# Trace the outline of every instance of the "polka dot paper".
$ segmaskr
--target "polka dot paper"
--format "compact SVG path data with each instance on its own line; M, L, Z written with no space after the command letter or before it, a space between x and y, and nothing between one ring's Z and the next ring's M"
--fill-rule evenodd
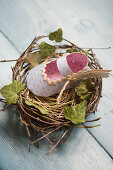
M71 74L75 73L77 74L80 71L86 71L88 68L88 59L86 55L78 52L78 53L65 54L61 57L52 61L46 62L48 63L41 64L35 67L31 70L30 71L27 77L27 88L34 94L40 96L46 97L59 93L61 90L66 81L66 77L69 75L73 75ZM67 89L70 88L74 87L77 83L77 82L72 83L72 84L67 86Z

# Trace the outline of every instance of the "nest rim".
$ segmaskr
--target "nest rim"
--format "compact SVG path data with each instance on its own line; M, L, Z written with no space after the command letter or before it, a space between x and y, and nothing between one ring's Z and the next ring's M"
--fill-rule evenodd
M38 116L32 112L37 111L39 110L35 109L31 108L33 107L26 109L26 108L22 98L23 92L19 94L18 106L20 114L19 120L25 125L27 132L28 136L33 138L34 140L29 144L37 144L38 146L38 142L44 138L46 138L48 142L52 145L52 149L48 152L48 154L61 142L66 135L70 128L76 127L80 127L81 129L81 126L75 125L70 121L69 121L64 118L60 122L56 120L52 119L54 120L49 119L45 116L39 113L38 112ZM25 83L26 79L26 76L29 70L29 64L25 65L26 63L25 59L28 54L35 51L37 47L38 50L37 42L41 39L49 36L45 36L43 35L35 38L34 39L29 46L22 54L18 59L15 65L12 70L13 72L13 81L15 80L19 80L20 82ZM97 109L100 99L102 91L102 78L92 78L92 80L95 86L95 89L92 95L91 96L87 106L86 117L90 114L95 112ZM94 53L93 53L92 49L88 49L88 53L86 56L88 57L89 61L89 62L88 66L92 69L102 69L102 68L99 62L95 57ZM63 44L65 45L59 45L58 48L59 49L67 50L68 48L73 49L73 48L79 50L79 52L85 53L84 52L84 50L71 42L69 41L64 38L62 39L71 45ZM48 137L49 135L55 131L62 128L63 128L63 132L61 136L59 137L58 141L54 144ZM36 138L37 134L41 133L42 137ZM84 123L84 127L86 128L90 128L90 126L86 126ZM64 141L65 142L69 136L69 134L68 134ZM31 96L33 95L30 91L28 92L32 95ZM99 119L95 119L94 121L98 120ZM44 60L47 61L47 58ZM86 120L85 124L87 122ZM38 124L39 122L40 126Z

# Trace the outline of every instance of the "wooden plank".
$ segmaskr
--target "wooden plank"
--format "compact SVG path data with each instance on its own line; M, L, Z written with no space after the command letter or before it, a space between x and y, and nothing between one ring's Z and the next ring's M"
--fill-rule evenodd
M59 27L62 27L67 38L78 44L80 46L96 47L100 46L108 46L113 44L111 37L113 36L112 29L113 24L112 17L112 3L113 1L109 0L109 3L105 0L101 2L92 1L90 5L90 1L67 1L65 2L64 0L60 1L60 6L56 0L46 2L42 0L36 1L26 1L28 0L20 1L16 1L12 0L9 4L6 0L5 1L1 0L0 11L0 28L16 46L21 52L29 45L34 36L39 35L44 33L46 34L51 31ZM113 135L112 131L113 127L112 123L113 121L113 116L112 112L113 112L112 106L113 94L111 90L113 82L111 77L110 79L104 81L103 97L99 106L98 113L97 111L96 116L102 116L101 122L102 126L98 128L91 129L90 131L111 156L113 156L113 145L112 143L113 139ZM106 68L113 68L112 62L112 57L113 49L108 51L96 51L97 56L102 63ZM9 77L11 72L7 72L9 76L5 77L4 78L3 82L5 86L7 80L10 81ZM6 70L7 64L5 64L6 67L2 67L2 74ZM2 55L6 53L4 51Z
M109 156L105 151L87 131L86 129L75 129L72 133L70 137L65 145L61 145L49 156L44 155L50 148L49 144L44 141L41 143L39 150L34 146L31 147L31 153L28 152L29 139L27 137L25 129L23 125L19 123L18 118L16 107L13 106L8 109L4 111L0 112L0 168L4 170L26 169L27 170L33 169L34 170L40 169L53 170L60 170L58 169L66 170L79 169L77 170L84 169L88 170L93 169L107 169L111 170L113 167L112 160ZM0 53L1 59L6 59L6 55L10 59L18 58L19 54L15 49L4 37L0 32ZM0 88L5 85L11 82L11 66L13 66L13 63L0 63L0 71L1 75Z
M52 0L54 1L49 0L46 2L43 0L36 1L36 0L31 1L25 0L16 1L12 0L7 6L7 1L1 0L0 13L0 28L8 37L17 48L22 52L29 44L35 35L46 34L51 31L59 27L63 27L65 37L76 43L82 47L105 47L113 45L113 41L111 38L113 35L112 29L113 25L112 14L113 13L112 8L113 1L109 0L109 3L105 0L99 2L95 1L90 2L89 0L85 1L79 0L81 1L75 1L73 0L64 2L64 0L60 1L59 5L57 0ZM101 127L92 129L90 131L94 136L106 150L113 158L113 135L112 131L113 127L112 120L113 122L113 111L112 106L113 96L113 92L111 91L113 82L112 77L104 81L103 92L103 97L99 106L98 111L96 115L97 117L101 115L102 117L101 123L102 125ZM110 50L102 51L96 50L97 56L101 63L108 69L113 69L112 58L113 49Z
M60 4L55 0L46 2L42 0L37 1L33 0L33 2L25 0L17 1L12 0L7 6L7 0L1 0L0 18L1 18L0 28L9 38L17 47L21 52L27 47L33 38L37 35L46 34L55 29L59 27L62 27L64 31L64 35L69 39L81 46L92 46L90 47L97 46L106 46L110 43L112 32L112 7L111 9L112 4L112 0L109 0L109 4L106 4L106 0L103 0L103 5L101 5L101 1L97 3L93 0L91 6L89 1L72 1L74 0L64 2L64 0L60 1ZM107 41L103 41L103 37L105 37Z

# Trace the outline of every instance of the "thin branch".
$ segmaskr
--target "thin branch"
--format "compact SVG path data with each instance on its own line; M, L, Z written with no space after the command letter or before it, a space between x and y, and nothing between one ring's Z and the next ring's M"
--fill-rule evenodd
M11 62L19 60L17 59L13 60L1 60L0 62Z
M60 92L58 97L57 98L57 104L59 104L63 93L67 86L70 82L71 81L67 81L64 85L61 91Z
M66 134L68 130L69 129L66 129L61 137L55 145L51 148L49 152L47 152L47 155L49 155L55 148L61 141Z
M92 122L97 121L101 119L101 117L99 117L99 118L91 120L85 121L85 123L90 122Z

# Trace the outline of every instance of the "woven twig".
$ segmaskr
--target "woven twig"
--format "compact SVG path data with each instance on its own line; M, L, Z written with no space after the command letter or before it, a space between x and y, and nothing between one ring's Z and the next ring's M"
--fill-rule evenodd
M37 144L39 147L38 142L41 140L45 138L50 144L52 147L48 154L61 142L65 142L69 136L71 132L70 130L74 127L85 128L83 127L87 128L96 127L94 126L89 126L83 125L85 126L75 125L70 121L66 120L64 117L64 111L65 106L70 105L76 105L74 104L81 102L78 100L80 100L76 93L75 93L74 89L71 89L65 90L65 86L60 93L49 97L42 97L36 96L33 94L26 88L20 94L18 102L18 106L20 114L20 118L19 120L25 125L28 135L28 137L32 138L33 136L34 140L31 142L30 147L32 143L33 144ZM31 52L39 51L38 42L39 40L49 36L40 36L36 38L35 38L29 46L18 59L15 65L12 70L13 72L13 81L18 80L23 83L26 83L26 77L29 71L29 68L30 64L26 63L26 56ZM96 78L91 78L91 81L94 83L95 87L94 91L92 93L87 105L86 117L90 114L95 112L97 109L98 104L101 96L102 90L102 78L98 77L94 77ZM50 58L57 58L61 56L65 53L67 49L76 49L80 52L84 52L84 50L71 42L65 39L62 40L65 40L68 44L59 45L55 45L57 49L57 52L46 58L44 62L46 62L50 60ZM102 69L101 65L95 57L94 53L93 53L92 49L88 49L88 51L87 56L89 60L89 65L88 63L89 68L93 69L94 70L98 69ZM48 114L46 114L42 115L39 110L33 107L31 107L25 104L25 99L27 99L35 104L37 104L42 107L48 111ZM53 133L59 130L61 130L62 134L58 132L57 138L55 134ZM66 83L66 85L70 82L69 78ZM91 121L96 121L100 119L99 117L98 119L92 120ZM53 136L51 139L51 134L53 134ZM84 122L86 123L90 121L88 121Z

